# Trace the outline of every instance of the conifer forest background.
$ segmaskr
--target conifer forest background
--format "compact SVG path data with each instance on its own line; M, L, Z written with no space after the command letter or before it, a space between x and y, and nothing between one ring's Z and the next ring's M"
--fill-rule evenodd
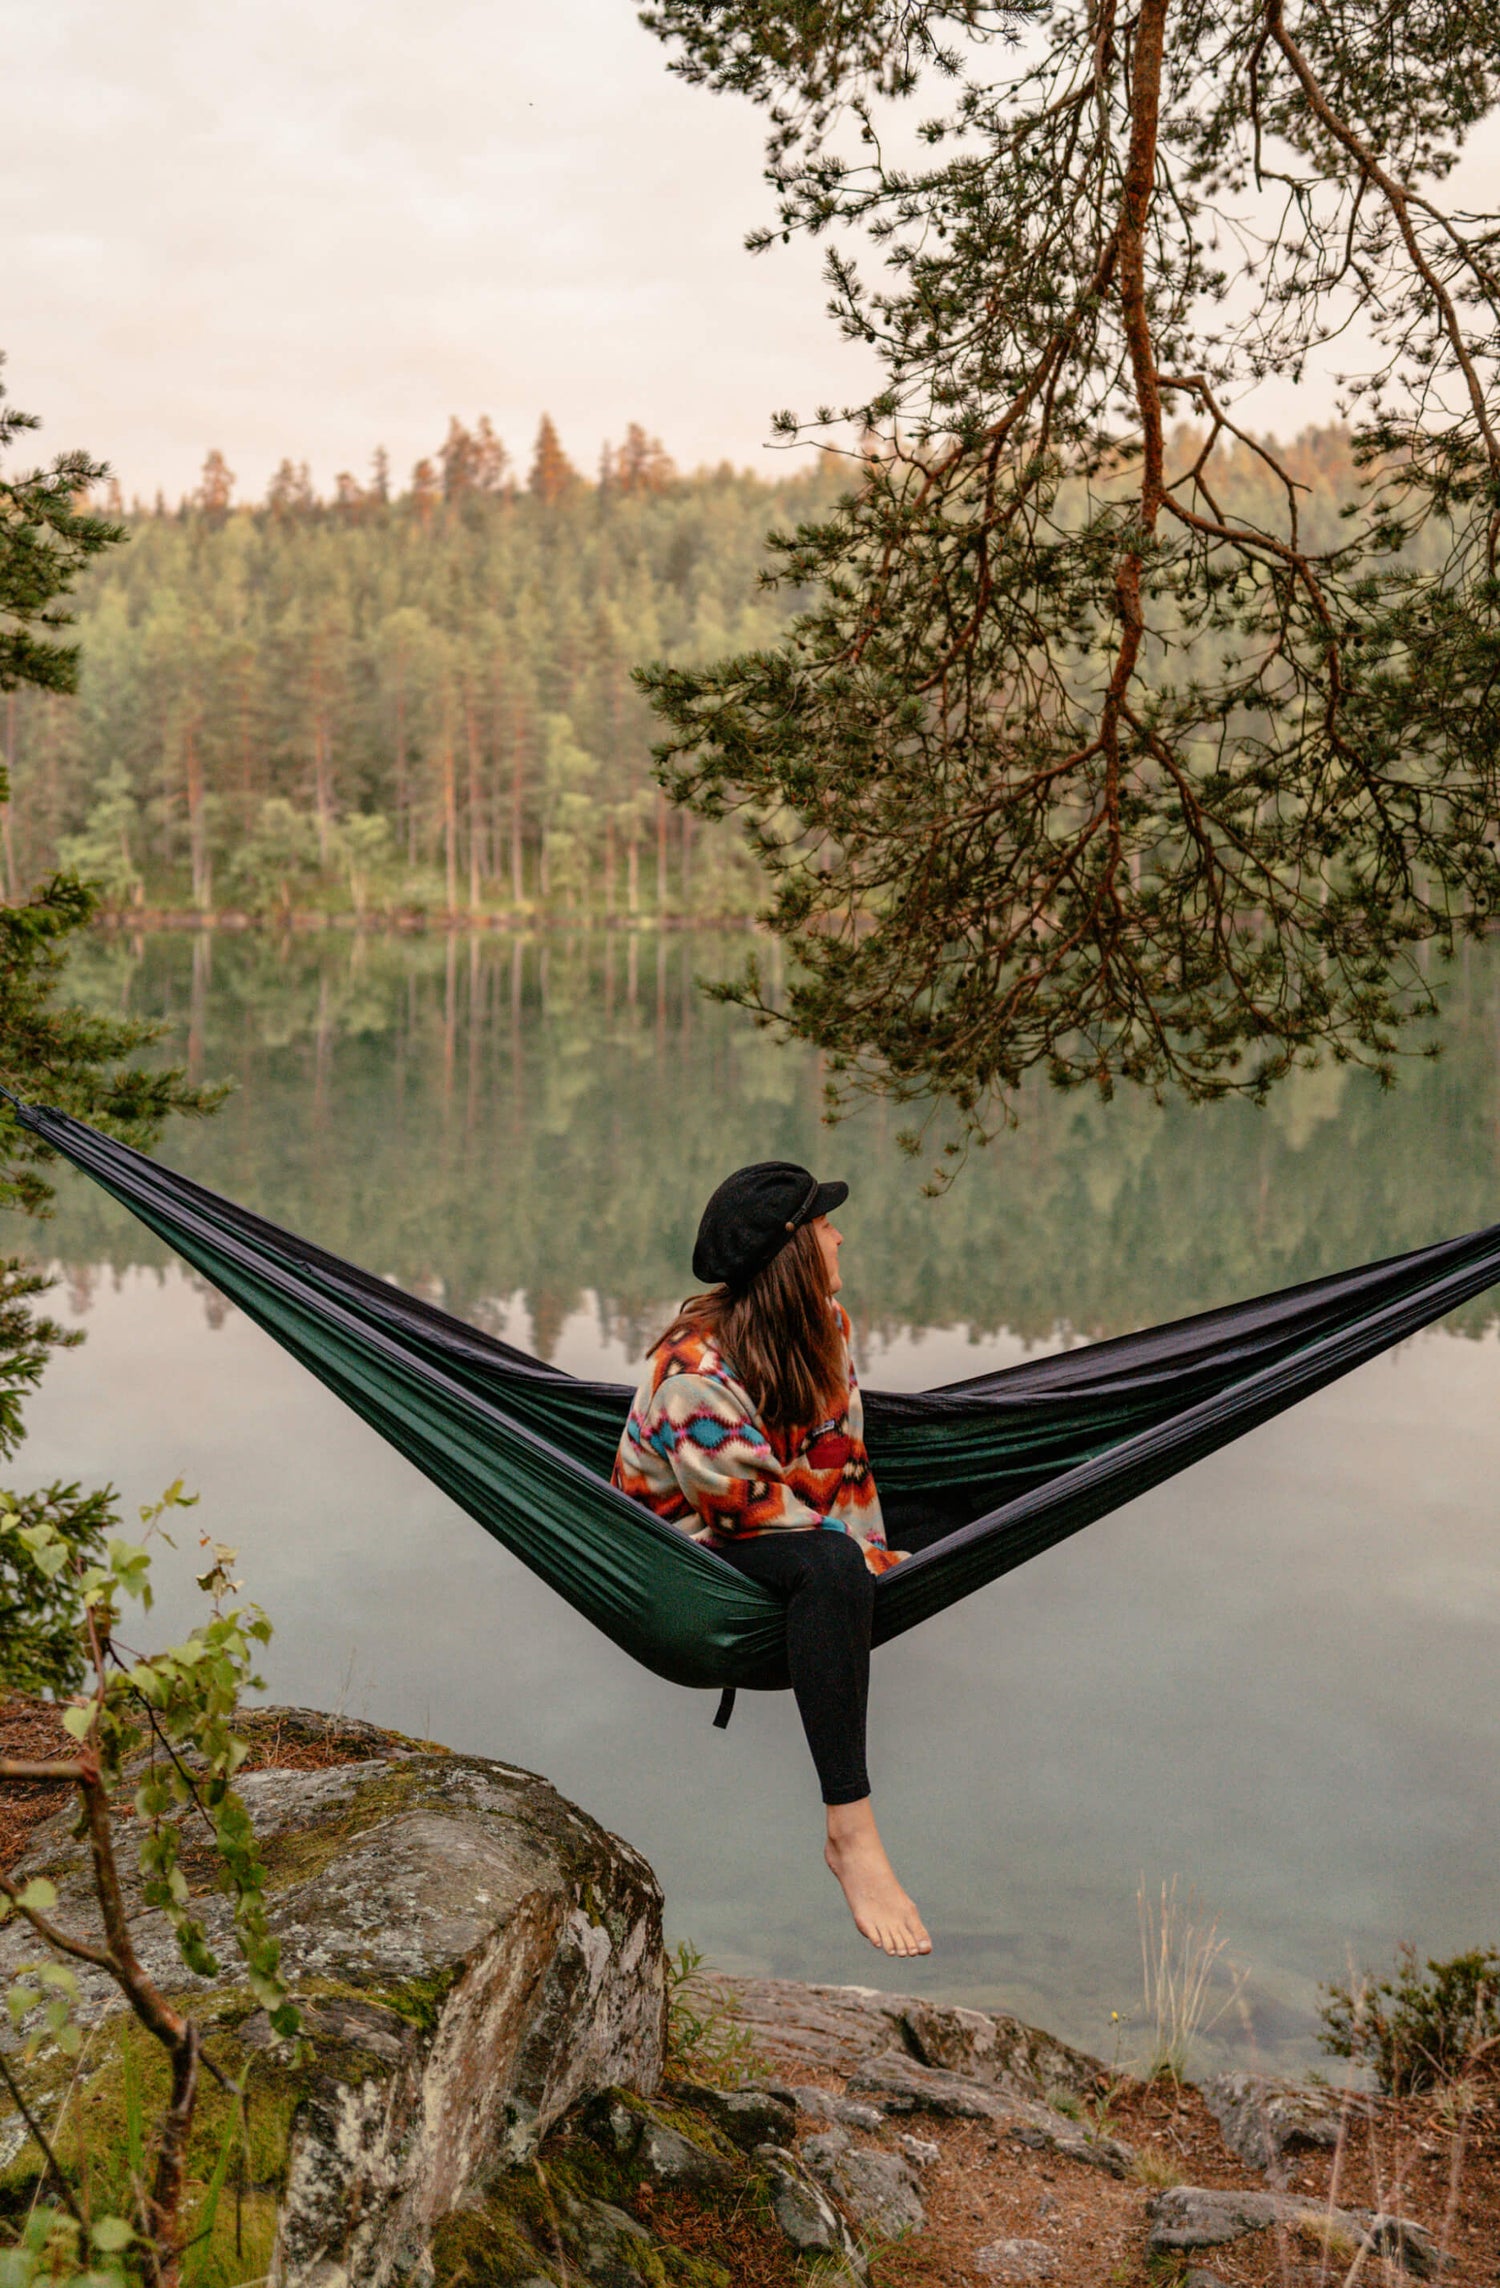
M298 919L631 922L749 919L763 898L763 877L740 829L673 810L652 777L653 715L631 672L644 661L694 662L775 642L799 603L795 593L762 585L767 534L823 512L859 467L838 454L784 476L717 468L680 475L662 445L635 423L586 480L544 417L526 471L518 470L488 422L452 419L442 448L397 488L379 452L366 482L344 473L321 498L304 463L282 462L262 503L240 504L223 454L209 452L197 491L178 505L98 501L129 533L87 573L76 595L82 678L77 698L21 689L6 696L0 721L11 799L0 807L0 866L9 899L60 865L101 881L112 914L238 916L274 925ZM1308 490L1304 529L1328 545L1359 480L1343 429L1308 430L1283 457ZM1222 457L1219 483L1247 500L1262 484L1258 462L1240 448Z

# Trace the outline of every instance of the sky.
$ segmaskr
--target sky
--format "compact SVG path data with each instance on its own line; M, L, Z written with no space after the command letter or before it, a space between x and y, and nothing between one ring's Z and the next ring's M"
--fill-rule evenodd
M46 447L80 444L113 462L127 492L190 487L208 446L221 448L252 498L282 455L308 459L321 489L384 443L397 473L437 446L453 412L469 423L485 411L523 464L545 408L575 460L592 472L602 443L639 419L687 466L720 459L777 467L767 442L773 409L859 394L866 368L826 319L816 256L798 246L758 260L743 252L743 234L765 215L760 124L748 106L680 86L627 0L485 0L255 0L235 9L215 0L0 0L9 100L0 151L0 333L13 401L44 416Z
M8 99L0 153L0 337L12 400L44 417L43 448L80 445L113 464L128 495L190 490L210 446L225 452L243 497L258 498L280 459L308 460L320 491L344 468L362 477L382 444L399 478L440 443L449 417L488 414L523 470L544 408L577 464L592 473L602 444L639 419L686 468L726 458L773 473L786 463L768 443L772 411L858 398L872 370L827 318L817 250L799 244L751 258L742 239L771 209L761 177L762 121L747 103L681 85L625 0L247 0L0 0ZM1287 433L1332 414L1334 391L1328 382L1268 385L1255 399L1255 424Z

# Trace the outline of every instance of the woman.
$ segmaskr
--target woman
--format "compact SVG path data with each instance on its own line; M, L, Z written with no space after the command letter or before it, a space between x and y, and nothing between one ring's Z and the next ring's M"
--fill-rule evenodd
M926 1954L931 1943L915 1906L897 1880L875 1826L865 1759L865 1727L874 1577L901 1559L886 1548L879 1501L863 1441L861 1403L849 1351L850 1321L836 1298L842 1237L828 1217L849 1195L844 1182L821 1184L799 1165L772 1161L740 1169L718 1187L703 1213L692 1260L695 1278L715 1284L688 1300L651 1352L617 1454L614 1483L786 1600L789 1675L827 1806L826 1857L862 1934L890 1955Z

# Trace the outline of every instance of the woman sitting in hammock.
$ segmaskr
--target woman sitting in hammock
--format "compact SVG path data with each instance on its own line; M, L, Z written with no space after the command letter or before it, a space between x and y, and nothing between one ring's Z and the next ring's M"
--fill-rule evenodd
M821 1184L799 1165L770 1161L739 1170L717 1189L704 1211L693 1255L694 1277L716 1284L688 1300L652 1350L622 1438L613 1483L786 1600L789 1674L828 1810L825 1855L863 1935L890 1955L927 1954L932 1948L918 1911L897 1880L876 1829L864 1756L874 1576L901 1561L885 1544L879 1500L864 1445L860 1396L849 1350L850 1320L838 1302L840 1234L827 1218L849 1195L844 1182Z

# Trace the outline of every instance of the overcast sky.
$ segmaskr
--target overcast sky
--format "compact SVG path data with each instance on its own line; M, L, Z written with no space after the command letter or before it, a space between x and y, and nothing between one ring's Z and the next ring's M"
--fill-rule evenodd
M439 443L449 416L488 414L524 466L541 409L550 410L574 459L592 473L601 443L638 418L687 466L724 457L775 469L766 441L773 409L859 395L866 368L826 318L815 252L799 246L752 259L741 239L770 209L760 175L762 123L747 104L681 86L625 0L169 0L0 0L7 87L0 155L0 332L14 402L43 415L48 450L77 443L112 461L128 493L188 489L209 446L221 448L252 498L282 455L308 460L321 490L384 443L399 475ZM1285 433L1331 412L1332 390L1272 387L1256 401L1258 420Z

